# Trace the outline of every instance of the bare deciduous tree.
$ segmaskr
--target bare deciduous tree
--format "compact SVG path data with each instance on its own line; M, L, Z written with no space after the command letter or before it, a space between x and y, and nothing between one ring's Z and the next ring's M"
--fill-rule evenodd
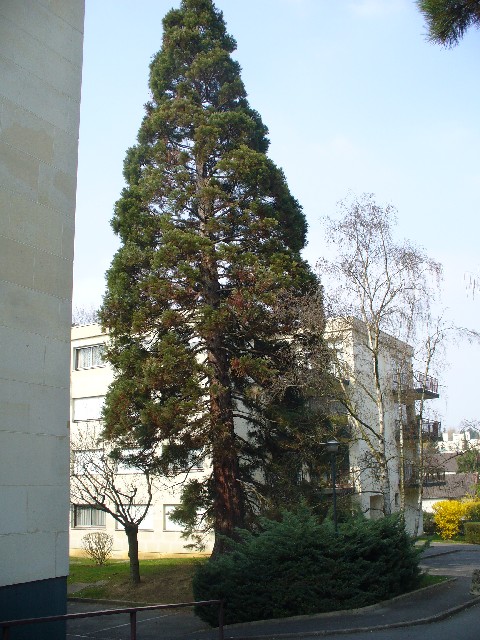
M86 325L91 324L98 322L98 311L92 306L88 307L80 306L75 306L72 310L72 326Z
M138 526L144 521L153 498L153 481L148 465L144 463L131 451L122 456L111 449L109 445L102 441L91 427L84 430L77 433L72 440L71 481L70 486L71 502L75 505L91 505L109 514L124 528L128 541L128 551L130 566L130 578L133 583L140 583L138 551ZM128 473L119 474L119 464L123 464Z
M412 362L415 352L411 345L417 344L423 331L431 324L431 304L441 280L441 266L408 241L396 242L391 234L397 215L392 205L378 206L370 193L340 203L341 217L337 220L326 218L326 239L334 251L334 258L321 260L318 267L327 291L326 303L329 316L334 319L327 326L327 336L331 345L341 392L340 398L353 426L354 438L375 462L376 485L382 497L382 512L390 514L395 500L392 478L399 474L400 509L405 507L405 470L408 459L418 465L419 452L403 427L407 424L417 429L414 389ZM431 343L431 349L422 369L424 380L428 377L435 351Z

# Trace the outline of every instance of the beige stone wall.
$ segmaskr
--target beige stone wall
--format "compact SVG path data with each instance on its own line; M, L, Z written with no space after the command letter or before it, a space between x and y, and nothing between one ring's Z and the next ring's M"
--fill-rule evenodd
M1 0L0 6L0 200L0 514L0 586L64 576L68 573L69 375L71 297L77 157L82 59L84 0Z

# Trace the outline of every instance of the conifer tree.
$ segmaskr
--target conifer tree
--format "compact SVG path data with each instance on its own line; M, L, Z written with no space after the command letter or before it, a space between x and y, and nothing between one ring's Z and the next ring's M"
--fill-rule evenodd
M448 47L455 47L463 37L467 30L471 26L480 27L480 0L417 0L417 4L427 23L428 31L428 39L435 43Z
M212 474L204 483L190 482L184 489L184 513L206 508L216 534L214 553L223 552L222 536L233 537L235 528L248 525L251 502L249 484L260 464L254 434L269 427L262 411L273 397L267 393L297 357L306 357L320 339L299 331L295 306L278 311L284 293L291 297L318 293L318 282L299 253L305 244L307 225L299 204L290 193L283 174L267 156L267 130L258 113L249 106L238 63L230 57L237 44L227 32L222 14L210 0L182 0L180 8L169 12L164 19L163 45L149 66L151 98L138 134L138 144L128 151L124 165L125 188L116 204L112 225L122 243L107 274L107 290L99 317L112 338L107 357L117 373L107 395L104 413L106 437L126 447L138 444L147 455L157 449L156 470L165 473L188 465L195 455L211 460ZM300 349L294 336L304 343Z

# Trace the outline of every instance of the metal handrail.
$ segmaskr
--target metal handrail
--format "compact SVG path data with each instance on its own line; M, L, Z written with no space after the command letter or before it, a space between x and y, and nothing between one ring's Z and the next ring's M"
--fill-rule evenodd
M418 389L427 392L438 394L438 379L424 373L416 371L412 372L398 372L393 375L393 388L396 392L400 386L400 390Z
M137 640L136 626L137 618L137 612L160 609L190 607L195 606L207 606L216 604L219 605L219 614L218 618L219 624L219 640L224 640L224 600L208 600L203 601L184 603L149 605L138 607L131 607L119 609L112 609L97 611L67 614L36 618L32 618L4 621L0 621L0 626L2 629L2 640L10 640L10 627L32 624L62 621L76 619L128 613L130 617L130 640Z

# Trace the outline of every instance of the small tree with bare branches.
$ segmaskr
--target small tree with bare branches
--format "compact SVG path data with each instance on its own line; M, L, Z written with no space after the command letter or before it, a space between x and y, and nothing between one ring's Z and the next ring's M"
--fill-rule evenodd
M128 549L131 581L136 584L140 582L140 574L138 552L138 528L145 518L152 502L154 489L152 476L148 463L142 459L141 455L134 452L119 453L97 436L93 429L87 429L83 432L78 432L72 440L71 447L72 452L70 493L72 503L78 505L91 505L109 514L124 528L128 541ZM134 473L118 474L118 464L129 465Z
M332 347L332 355L337 371L339 399L350 418L358 450L358 459L368 453L373 465L370 472L370 486L376 486L382 502L381 509L385 515L391 513L395 504L396 482L392 487L392 478L399 476L400 508L405 509L405 471L407 462L418 469L420 451L415 449L415 437L421 437L421 423L417 419L415 401L419 398L413 394L415 378L412 367L415 350L410 346L418 343L420 334L431 324L431 304L441 280L441 266L408 241L397 243L393 238L392 229L395 223L395 209L390 205L383 207L377 204L370 193L340 203L341 217L337 220L326 218L327 241L334 250L335 258L320 260L318 267L327 291L326 305L331 319L327 326L327 337ZM424 380L429 375L436 346L430 342L430 351L422 369ZM416 433L406 434L405 425ZM425 394L421 394L422 412Z

